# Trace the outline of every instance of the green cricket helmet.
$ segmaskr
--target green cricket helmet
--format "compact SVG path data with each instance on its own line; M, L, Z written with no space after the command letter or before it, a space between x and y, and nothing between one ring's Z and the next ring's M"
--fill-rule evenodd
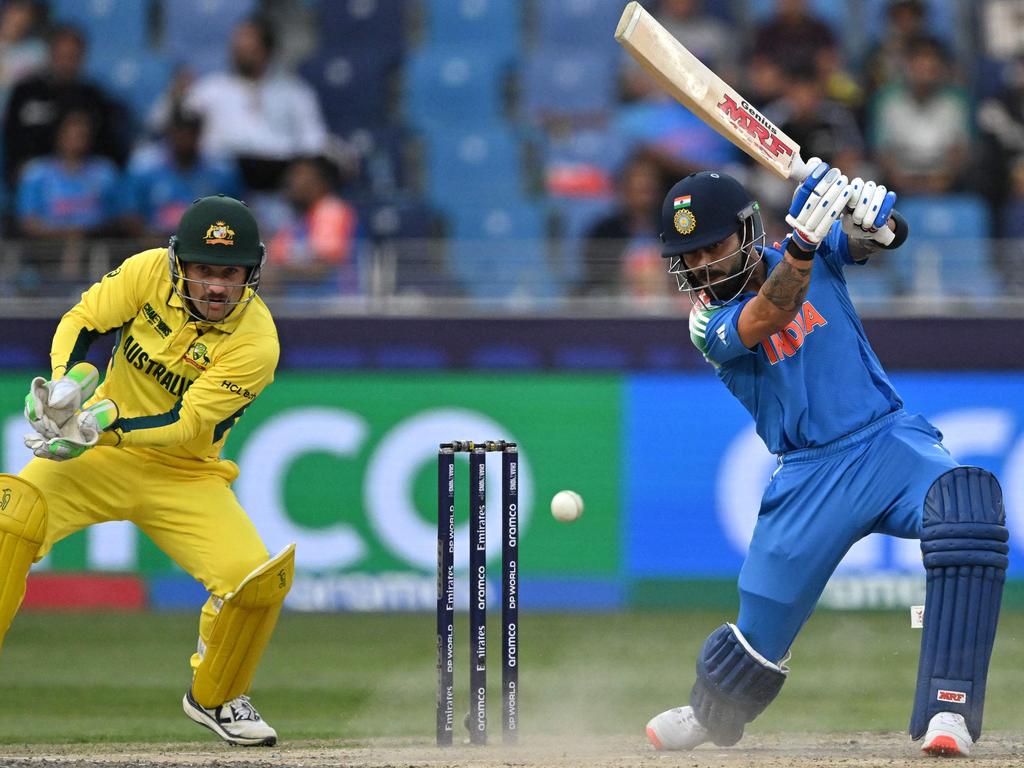
M208 322L223 322L237 309L245 306L254 299L258 291L262 266L266 259L266 249L260 238L257 223L251 211L244 202L222 194L195 199L182 216L176 235L171 237L168 249L169 269L174 292L182 301L188 312L196 319ZM228 302L233 308L221 321L210 321L197 311L183 289L185 282L197 282L184 277L183 263L206 264L216 266L237 266L246 268L246 281L235 286L244 288L240 301Z

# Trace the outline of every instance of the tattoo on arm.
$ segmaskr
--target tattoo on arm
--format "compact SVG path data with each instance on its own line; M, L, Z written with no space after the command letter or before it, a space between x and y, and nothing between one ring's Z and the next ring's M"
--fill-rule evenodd
M786 260L782 260L775 268L768 277L761 289L763 296L775 307L783 311L792 312L801 306L808 292L813 261L808 261L806 268L795 266Z

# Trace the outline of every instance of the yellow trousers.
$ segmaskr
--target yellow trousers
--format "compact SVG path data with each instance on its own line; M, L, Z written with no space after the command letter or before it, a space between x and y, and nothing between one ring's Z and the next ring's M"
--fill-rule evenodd
M131 521L180 567L204 585L211 596L202 608L199 626L200 647L205 647L222 597L236 589L246 576L269 559L269 554L254 525L239 504L229 485L238 474L237 466L227 460L208 464L170 459L150 449L122 449L99 446L74 459L61 462L35 458L19 474L34 485L44 494L49 512L45 539L36 559L44 557L56 542L90 525L111 521ZM198 652L189 660L194 670L200 662Z

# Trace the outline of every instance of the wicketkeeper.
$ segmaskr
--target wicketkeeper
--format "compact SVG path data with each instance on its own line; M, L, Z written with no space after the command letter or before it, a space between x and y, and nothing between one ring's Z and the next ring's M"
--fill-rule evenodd
M280 351L275 326L267 307L257 295L265 253L252 212L238 200L221 195L197 199L183 215L169 246L137 253L93 285L59 323L52 342L50 379L34 378L24 408L34 431L24 441L36 456L18 476L0 475L0 574L0 643L21 603L30 564L46 555L57 541L90 525L115 520L130 520L211 593L200 614L198 650L191 656L192 682L182 701L186 715L234 745L274 745L278 736L251 705L247 693L294 576L294 544L272 557L230 488L239 468L219 456L230 428L273 378ZM93 366L84 361L91 342L108 331L117 331L104 382Z
M927 577L925 620L910 734L931 755L967 754L981 733L986 681L1007 565L1008 535L999 483L989 471L956 463L942 443L942 435L923 417L907 411L871 348L847 290L845 272L903 243L909 226L894 208L897 195L872 181L848 178L813 158L809 177L797 188L786 220L793 230L782 246L767 247L758 205L735 179L720 173L695 173L676 184L663 202L663 255L670 259L669 270L696 299L689 321L690 338L731 392L752 414L759 435L779 462L764 493L751 543L739 576L740 609L736 622L723 624L709 636L698 659L689 705L665 711L648 722L647 735L658 749L690 749L708 740L723 747L737 743L747 725L771 703L787 680L789 649L837 566L854 542L873 532L920 540Z

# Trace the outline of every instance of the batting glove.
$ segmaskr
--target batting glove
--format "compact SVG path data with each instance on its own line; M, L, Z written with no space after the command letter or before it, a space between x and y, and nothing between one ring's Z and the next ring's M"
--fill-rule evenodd
M828 233L836 220L847 206L851 192L847 177L837 168L833 168L816 157L807 162L812 171L796 190L786 220L793 228L792 241L802 251L813 253Z
M79 457L87 450L98 443L101 432L113 425L119 416L116 404L108 399L104 399L76 413L61 429L58 437L48 438L39 434L29 434L24 437L25 444L37 457L60 461Z
M63 377L56 381L47 381L41 377L33 378L30 387L30 392L26 395L24 411L26 418L35 431L47 439L58 437L61 429L93 394L99 382L99 373L91 363L82 362L71 367Z
M896 193L888 190L884 185L877 184L873 181L864 182L861 178L855 178L850 184L851 193L847 208L841 217L843 231L852 239L871 240L883 246L891 245L895 237L895 232L887 226L897 198Z

